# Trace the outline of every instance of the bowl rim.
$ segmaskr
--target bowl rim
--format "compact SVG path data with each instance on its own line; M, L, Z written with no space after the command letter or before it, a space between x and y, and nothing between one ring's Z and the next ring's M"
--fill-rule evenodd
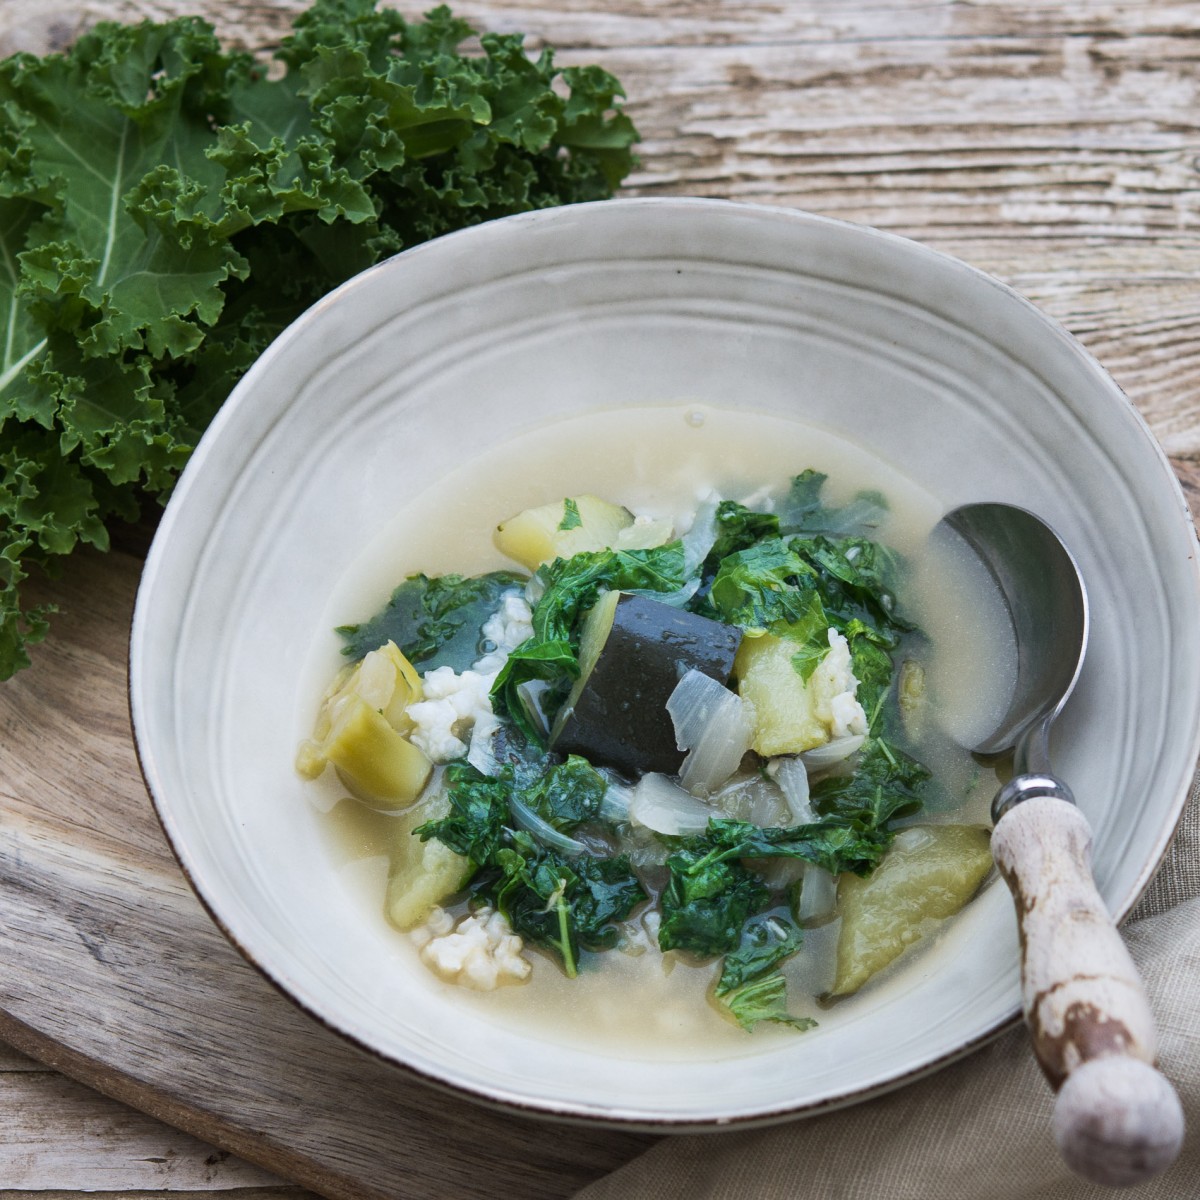
M379 275L396 272L417 257L445 253L444 247L491 237L498 226L510 230L582 219L592 210L703 211L838 229L895 247L942 270L955 271L976 285L992 288L1023 309L1072 354L1125 409L1159 464L1160 485L1172 492L1184 524L1190 530L1192 602L1200 613L1200 540L1183 488L1145 418L1097 358L1061 323L1007 283L953 255L921 241L880 228L783 205L695 196L633 196L561 206L497 218L420 243L362 270L319 299L276 336L237 383L197 443L166 506L146 558L135 599L130 630L127 680L130 726L137 763L160 828L189 885L211 919L241 956L292 1004L347 1043L426 1085L485 1107L570 1124L666 1134L754 1128L834 1111L884 1094L921 1079L975 1052L1020 1022L1020 1005L951 1051L879 1081L850 1088L833 1097L786 1104L741 1115L697 1118L625 1113L592 1103L536 1100L495 1087L475 1087L427 1071L380 1049L329 1017L289 989L280 972L256 958L201 887L172 826L151 748L145 746L141 732L143 643L148 608L167 540L195 480L222 432L259 379L329 309ZM1188 800L1200 785L1195 765L1189 777L1178 781L1151 853L1124 896L1111 906L1115 923L1122 923L1153 881L1182 822ZM1190 761L1200 760L1200 726L1191 737Z

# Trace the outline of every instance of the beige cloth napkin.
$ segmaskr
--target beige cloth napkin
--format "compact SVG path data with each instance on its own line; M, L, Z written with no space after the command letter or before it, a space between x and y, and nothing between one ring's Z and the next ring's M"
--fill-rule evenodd
M576 1200L917 1200L1110 1200L1121 1193L1079 1180L1060 1163L1051 1133L1052 1095L1032 1057L1024 1029L1018 1027L952 1067L878 1099L830 1114L758 1131L667 1138L622 1168L578 1193ZM1180 1093L1189 1127L1183 1153L1176 1165L1155 1180L1122 1193L1134 1200L1191 1200L1200 1196L1200 783L1198 779L1164 867L1125 925L1125 937L1146 981L1160 1034L1160 1065Z

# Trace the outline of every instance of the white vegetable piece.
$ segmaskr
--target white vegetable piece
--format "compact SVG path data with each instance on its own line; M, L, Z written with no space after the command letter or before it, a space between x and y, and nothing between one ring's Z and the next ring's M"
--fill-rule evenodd
M718 814L710 806L687 791L666 775L652 772L642 776L633 792L629 807L629 816L632 821L658 833L670 836L678 836L704 832L710 818Z
M419 948L422 961L444 980L479 991L493 990L499 986L524 981L531 972L531 964L522 955L524 942L512 931L504 915L489 908L483 908L460 919L456 925L446 911L439 907L434 909L429 918L410 935Z
M703 672L692 669L683 676L665 705L674 725L678 749L688 751L680 771L680 781L688 791L697 796L710 796L734 774L751 745L754 729L752 713L742 698Z
M809 771L815 773L835 765L858 752L866 741L866 734L851 734L844 737L840 737L800 754L799 757Z
M818 819L811 802L808 774L803 757L787 756L773 759L768 763L767 772L777 783L784 796L791 814L793 825L814 823Z

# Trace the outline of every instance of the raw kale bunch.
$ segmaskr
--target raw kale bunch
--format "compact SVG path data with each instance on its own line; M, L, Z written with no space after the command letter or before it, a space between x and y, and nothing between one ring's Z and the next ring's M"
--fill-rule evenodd
M458 52L473 31L443 6L414 23L370 0L315 0L276 53L280 76L246 54L225 52L202 20L98 26L64 55L16 55L0 67L0 680L28 664L25 645L46 635L47 611L21 608L19 587L32 563L51 569L80 542L107 549L107 521L137 518L145 496L166 497L196 441L241 374L291 320L347 277L393 253L446 232L512 213L609 196L631 168L636 129L620 110L619 82L598 67L555 68L549 51L530 61L518 35L483 34L481 55Z

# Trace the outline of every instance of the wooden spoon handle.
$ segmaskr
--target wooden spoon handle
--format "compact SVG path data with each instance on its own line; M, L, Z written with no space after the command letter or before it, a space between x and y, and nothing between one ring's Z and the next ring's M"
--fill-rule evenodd
M1183 1139L1183 1111L1171 1084L1155 1069L1156 1039L1153 1018L1138 972L1093 882L1091 871L1091 832L1085 817L1072 803L1042 795L1016 804L997 821L991 842L994 858L1012 893L1021 930L1023 1007L1037 1057L1057 1097L1054 1122L1056 1139L1067 1165L1086 1178L1111 1186L1129 1186L1144 1181L1169 1166L1178 1155Z

